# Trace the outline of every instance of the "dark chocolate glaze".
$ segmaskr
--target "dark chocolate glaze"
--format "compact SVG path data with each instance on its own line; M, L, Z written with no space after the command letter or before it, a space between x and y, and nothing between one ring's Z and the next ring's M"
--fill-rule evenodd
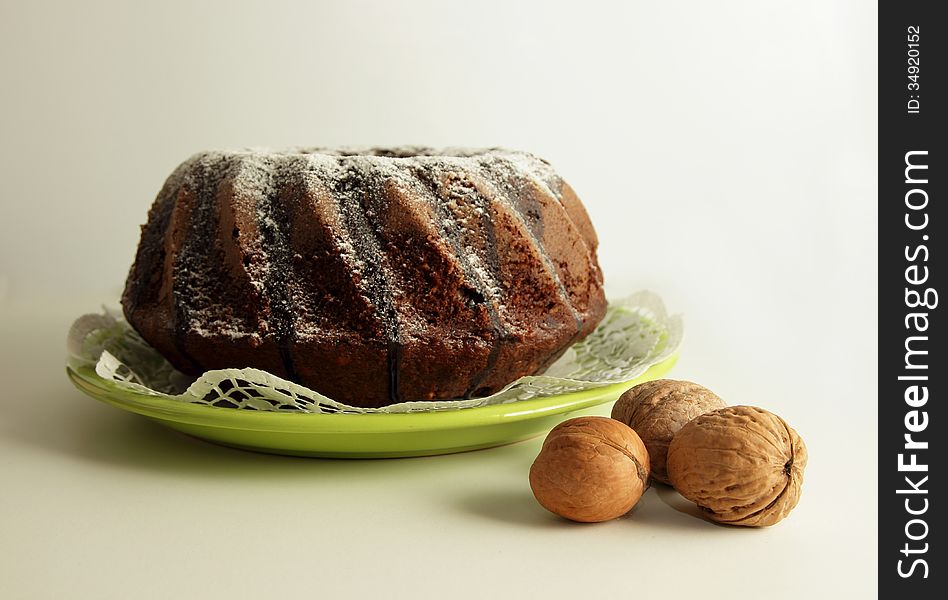
M394 306L391 285L383 269L384 257L378 233L378 208L373 206L373 200L378 200L378 182L369 181L370 174L363 173L358 166L343 158L340 163L344 173L336 183L335 190L339 193L341 212L349 230L358 255L362 256L365 262L365 274L373 303L377 308L385 327L387 354L388 403L401 403L399 390L400 337L398 316Z
M173 276L171 280L173 302L173 341L176 352L193 365L199 365L201 360L192 356L188 347L187 335L189 331L194 305L197 301L195 290L201 288L204 268L217 259L214 245L209 243L218 225L216 213L213 209L219 184L229 174L230 166L214 159L200 164L196 177L191 180L187 204L183 207L179 197L175 208L182 208L182 218L174 225L185 230L183 237L184 241L179 250L171 256Z
M471 285L473 293L466 291L466 295L475 304L483 305L488 312L492 329L491 346L485 365L472 379L470 384L463 394L465 398L471 398L494 367L502 345L507 338L507 330L498 312L497 301L488 289L488 282L478 277L461 241L459 224L452 213L446 208L445 197L447 193L430 168L418 168L413 171L428 190L425 198L438 218L438 229L446 241L450 244L464 271L465 278ZM487 237L487 265L493 280L497 281L499 268L495 246L496 242L490 212L489 200L472 188L470 197L483 212L479 219Z
M290 231L293 209L291 205L298 202L294 195L299 186L293 171L283 174L288 184L285 189L270 185L258 210L258 217L265 215L269 218L258 218L258 227L261 233L263 245L267 248L267 269L264 281L264 294L270 306L270 317L269 326L276 341L285 376L292 380L298 380L292 350L292 345L296 339L295 326L295 307L288 280L292 272L292 257ZM279 170L286 170L286 164L275 167Z

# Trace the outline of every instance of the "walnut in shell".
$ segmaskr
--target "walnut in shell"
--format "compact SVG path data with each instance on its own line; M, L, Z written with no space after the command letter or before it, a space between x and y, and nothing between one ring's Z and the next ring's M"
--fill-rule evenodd
M749 406L735 406L715 410L698 417L687 424L675 435L667 453L667 468L670 481L678 492L704 509L710 519L723 523L748 526L770 526L782 520L796 505L800 496L804 469L807 462L807 449L799 435L781 417L762 409Z
M570 419L552 429L530 470L529 481L535 497L544 508L567 519L583 522L599 522L619 517L628 512L638 501L646 489L649 470L648 454L644 444L635 431L624 424L609 418L593 416Z
M632 427L641 438L648 450L651 468L651 477L663 483L669 483L666 468L666 457L669 445L675 434L687 423L696 417L709 411L726 406L724 401L705 387L688 381L662 379L642 383L628 390L620 396L612 410L611 417Z

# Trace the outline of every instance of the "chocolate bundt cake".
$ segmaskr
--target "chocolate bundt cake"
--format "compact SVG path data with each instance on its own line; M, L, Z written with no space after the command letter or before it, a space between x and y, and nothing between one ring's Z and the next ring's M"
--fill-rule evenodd
M255 367L302 384L334 399L364 408L406 401L461 398L491 394L521 376L541 373L572 344L587 335L603 317L606 306L596 254L597 238L583 206L571 188L543 161L527 153L502 150L446 150L398 149L205 152L188 159L169 177L150 210L121 302L128 322L178 369L194 376L210 369Z

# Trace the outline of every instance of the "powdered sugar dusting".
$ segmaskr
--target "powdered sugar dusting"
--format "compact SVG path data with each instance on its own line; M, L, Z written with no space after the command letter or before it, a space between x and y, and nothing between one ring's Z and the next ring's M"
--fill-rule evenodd
M562 334L549 319L537 331L536 316L514 314L528 301L534 311L548 302L551 284L520 287L528 291L510 308L507 303L513 270L534 268L537 259L559 287L563 288L537 234L525 241L516 260L505 262L501 273L494 221L499 212L517 219L522 208L512 200L527 181L559 201L560 181L547 163L527 153L500 149L451 148L442 150L412 146L393 148L302 148L284 151L257 149L203 152L190 158L170 176L160 197L174 200L182 189L193 190L194 204L180 253L174 257L175 304L179 311L178 325L201 337L262 340L275 339L287 363L286 348L295 341L333 335L342 324L320 325L306 316L330 304L357 303L361 312L351 323L373 321L375 329L358 332L369 342L390 345L389 360L397 360L399 344L411 338L439 337L460 345L520 339L528 330L551 337ZM315 254L333 257L329 277L350 279L336 289L321 288L316 294L312 278L319 277ZM419 277L427 280L442 297L441 304L428 305ZM530 226L542 228L543 215L535 209ZM329 232L327 239L313 237L306 227ZM308 279L297 276L301 265L308 269ZM302 251L295 235L312 245ZM513 224L503 234L520 230L521 224ZM412 255L423 251L427 259ZM254 301L242 301L247 293Z

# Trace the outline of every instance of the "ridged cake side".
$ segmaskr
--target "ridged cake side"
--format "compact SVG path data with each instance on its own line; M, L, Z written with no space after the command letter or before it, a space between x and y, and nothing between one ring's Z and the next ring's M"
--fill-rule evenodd
M523 375L540 373L570 345L590 332L604 315L606 305L596 256L597 238L587 215L576 195L545 162L528 154L501 150L405 149L209 152L193 156L169 177L150 211L122 301L127 320L178 369L195 375L212 368L255 367L297 381L333 398L358 406L381 406L401 401L487 395Z

